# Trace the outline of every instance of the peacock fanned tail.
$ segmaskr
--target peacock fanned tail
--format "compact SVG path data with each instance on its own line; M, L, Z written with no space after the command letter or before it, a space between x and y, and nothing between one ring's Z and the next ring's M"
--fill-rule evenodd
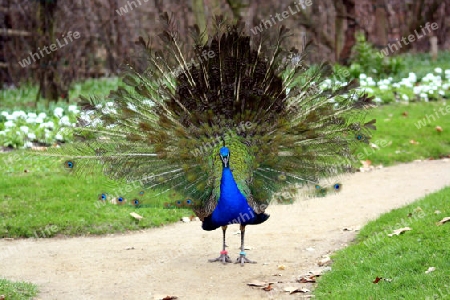
M94 165L99 165L109 178L131 182L139 182L146 188L157 190L154 198L146 199L150 203L161 194L175 192L183 197L202 220L211 214L219 200L222 163L218 154L221 147L226 144L231 154L231 168L238 187L256 213L262 213L275 194L307 184L316 185L321 179L352 171L355 147L360 143L368 142L375 120L365 122L366 108L371 106L371 98L353 90L355 84L341 85L330 85L328 79L334 74L329 63L311 67L305 63L303 55L294 49L289 51L283 49L281 45L288 35L288 30L281 26L277 40L265 43L263 38L245 35L242 23L230 24L221 17L216 17L213 35L203 44L204 36L195 26L192 32L194 47L188 50L181 42L172 20L166 14L161 17L166 25L159 37L164 50L155 51L141 37L137 43L144 49L138 58L125 64L124 87L120 87L104 100L93 97L84 106L84 111L76 129L77 141L59 148L50 148L46 154L67 158L66 167L77 173L85 173Z

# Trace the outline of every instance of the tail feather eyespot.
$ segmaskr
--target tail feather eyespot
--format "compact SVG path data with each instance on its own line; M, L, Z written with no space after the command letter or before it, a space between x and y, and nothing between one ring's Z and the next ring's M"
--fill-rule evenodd
M64 167L68 170L73 170L75 166L75 162L70 160L68 160L64 162Z

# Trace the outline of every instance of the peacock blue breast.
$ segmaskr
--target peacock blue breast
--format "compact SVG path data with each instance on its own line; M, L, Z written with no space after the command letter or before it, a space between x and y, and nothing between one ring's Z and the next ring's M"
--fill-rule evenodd
M244 225L253 223L256 217L254 210L249 206L245 197L239 189L234 179L232 172L229 167L224 167L222 171L222 175L220 189L220 197L217 205L211 216L211 221L216 227L233 224L240 224Z

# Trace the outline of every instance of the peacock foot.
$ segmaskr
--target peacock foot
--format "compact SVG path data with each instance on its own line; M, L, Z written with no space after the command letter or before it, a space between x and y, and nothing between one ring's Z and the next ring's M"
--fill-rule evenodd
M224 264L228 263L232 263L232 262L229 256L228 257L228 252L225 250L224 250L220 252L220 256L214 259L210 259L207 261L212 262L220 261Z
M252 261L247 258L246 259L246 254L243 250L242 252L241 250L240 255L237 259L235 263L240 263L242 267L246 263L256 263L256 261Z

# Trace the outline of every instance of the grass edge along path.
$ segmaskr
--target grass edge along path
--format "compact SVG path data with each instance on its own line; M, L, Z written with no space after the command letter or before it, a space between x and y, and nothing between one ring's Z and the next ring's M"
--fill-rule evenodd
M450 229L450 221L440 225L439 221L446 217L450 217L450 186L437 192L426 196L404 207L393 210L368 223L361 230L353 244L337 252L332 256L333 262L331 271L326 273L319 279L314 292L316 299L450 299L450 241L449 237ZM394 230L407 227L412 229L401 234L389 236Z

